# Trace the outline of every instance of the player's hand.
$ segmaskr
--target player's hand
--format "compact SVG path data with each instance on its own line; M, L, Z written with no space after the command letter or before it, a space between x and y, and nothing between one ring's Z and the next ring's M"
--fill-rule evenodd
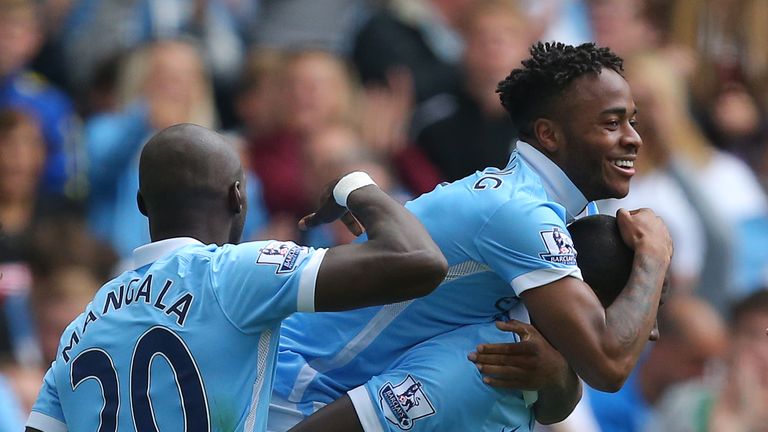
M617 213L617 223L622 237L626 244L637 253L643 253L663 259L670 263L673 252L673 246L670 234L664 222L651 209L645 208L640 209L629 211L625 209L620 209Z
M298 222L299 229L303 231L315 226L335 221L340 218L350 232L357 236L363 234L363 227L346 208L339 205L334 199L333 192L335 186L341 178L341 176L327 185L321 195L320 206L316 211L305 216Z
M569 366L562 356L538 331L534 326L515 320L507 322L496 322L497 327L502 330L516 333L522 339L517 343L483 344L478 346L477 351L469 354L468 359L476 364L480 372L484 375L483 381L491 386L503 388L512 388L522 390L539 390L553 384L560 382L565 375L569 373Z

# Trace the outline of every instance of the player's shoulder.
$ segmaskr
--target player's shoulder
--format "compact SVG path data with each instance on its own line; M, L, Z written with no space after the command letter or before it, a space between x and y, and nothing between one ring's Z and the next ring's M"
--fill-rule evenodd
M278 275L285 275L299 268L301 262L315 251L315 249L301 245L289 240L259 240L233 244L228 244L221 247L216 250L213 257L214 271L220 271L225 268L241 268L245 265L249 273L253 271L273 272Z
M505 217L515 216L524 217L528 216L532 213L547 212L553 208L552 203L547 194L540 177L535 173L519 158L513 158L508 166L503 169L489 168L476 174L472 180L472 193L487 211L496 214L501 214Z

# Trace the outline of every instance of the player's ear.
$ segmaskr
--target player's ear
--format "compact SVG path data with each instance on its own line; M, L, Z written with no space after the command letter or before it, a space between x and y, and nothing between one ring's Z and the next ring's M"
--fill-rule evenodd
M137 202L138 208L142 215L147 216L148 216L146 208L145 202L140 192L137 192Z
M240 181L235 181L230 187L228 199L229 209L235 214L239 214L243 209L243 198Z
M559 149L561 133L556 123L550 119L542 118L537 118L533 124L533 132L536 139L543 149L551 153L555 153Z

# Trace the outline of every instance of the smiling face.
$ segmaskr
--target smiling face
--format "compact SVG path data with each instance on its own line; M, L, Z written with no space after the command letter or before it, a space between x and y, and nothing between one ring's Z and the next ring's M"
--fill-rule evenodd
M604 68L600 74L587 74L575 79L560 98L560 106L556 108L555 122L559 131L557 150L551 153L551 157L589 200L624 197L628 194L630 178L635 174L634 162L642 142L635 128L636 108L628 85L622 76L610 69Z

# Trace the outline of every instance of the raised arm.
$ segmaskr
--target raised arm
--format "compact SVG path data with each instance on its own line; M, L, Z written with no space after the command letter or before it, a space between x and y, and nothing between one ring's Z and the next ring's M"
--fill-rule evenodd
M362 173L354 173L343 178L326 192L321 209L301 220L300 227L311 226L341 217L353 231L360 234L357 220L367 232L368 242L338 246L328 250L319 268L315 290L315 311L335 311L396 302L426 295L436 288L443 280L447 272L447 262L438 247L418 220L400 204L383 192ZM340 205L338 201L346 204L346 208Z
M663 283L672 254L672 245L667 229L661 220L649 209L631 211L621 210L616 216L622 236L635 253L632 271L629 281L612 305L604 309L591 289L582 281L573 277L566 277L546 285L522 292L522 298L537 328L567 360L571 366L590 386L603 391L618 391L634 367L654 325Z

